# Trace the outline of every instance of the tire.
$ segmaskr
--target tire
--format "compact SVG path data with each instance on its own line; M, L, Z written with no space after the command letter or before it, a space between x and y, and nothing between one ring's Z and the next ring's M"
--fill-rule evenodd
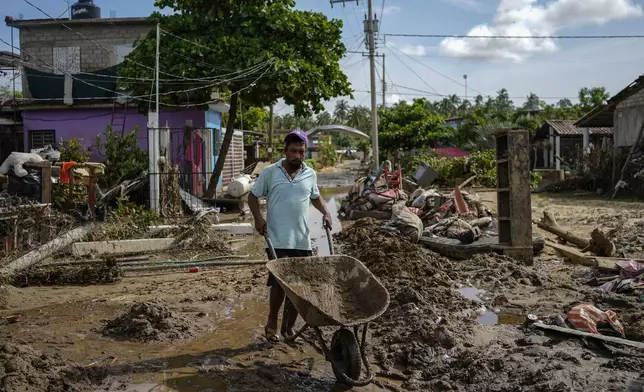
M334 374L338 382L345 383L341 373L343 373L352 380L359 380L361 372L361 357L358 342L354 334L348 329L342 328L333 335L330 349L331 355L330 361L334 364L333 368Z

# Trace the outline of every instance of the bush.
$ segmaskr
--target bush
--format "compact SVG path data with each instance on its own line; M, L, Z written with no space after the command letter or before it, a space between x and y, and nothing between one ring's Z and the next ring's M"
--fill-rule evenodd
M316 160L320 167L319 168L331 167L335 166L338 162L339 158L332 144L327 142L323 142L320 146L318 152L318 157Z
M88 161L90 155L89 151L87 151L82 143L82 139L77 139L75 136L71 139L66 141L61 138L59 145L59 150L61 154L60 160L64 162L74 161L78 163L84 163Z
M138 148L137 143L138 141L137 136L139 131L138 127L123 136L119 133L114 132L109 124L104 133L104 142L99 134L96 138L96 146L100 154L104 156L105 172L102 180L108 189L118 184L124 180L129 176L135 176L148 169L148 153Z
M305 161L306 165L314 170L316 169L316 161L313 159L308 159L306 160Z
M495 188L497 184L496 155L496 151L492 149L484 151L471 153L469 157L451 158L440 158L430 151L416 151L410 152L401 158L400 162L406 176L411 176L421 163L425 163L432 167L440 176L440 182L444 185L453 186L457 185L454 181L473 175L478 175L473 184L485 187ZM538 173L531 172L531 187L535 189L542 178Z

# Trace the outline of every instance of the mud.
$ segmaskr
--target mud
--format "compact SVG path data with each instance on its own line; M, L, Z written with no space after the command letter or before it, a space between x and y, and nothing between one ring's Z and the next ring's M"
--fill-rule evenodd
M31 391L68 392L85 391L89 390L93 383L99 381L100 377L97 373L91 373L74 362L64 359L58 354L46 354L33 349L27 345L5 343L0 346L0 391L23 392Z
M112 320L107 323L102 331L104 335L119 340L146 341L162 341L187 339L195 336L199 329L195 320L187 316L179 314L174 311L164 302L149 301L134 304L129 311Z
M48 266L36 267L31 268L22 271L12 278L11 284L16 287L43 286L85 285L102 284L108 284L118 282L122 276L122 272L119 266L112 261L101 263L96 263L87 265L46 267Z
M538 260L536 267L524 266L509 258L493 254L478 255L469 260L453 261L390 234L378 231L380 222L364 218L335 236L343 252L363 261L388 289L392 298L390 308L372 327L371 343L372 354L379 366L386 371L398 370L408 377L400 388L404 390L433 391L455 390L476 392L483 391L618 391L627 390L639 376L637 352L622 349L620 358L606 357L605 350L595 353L580 340L546 336L530 328L520 328L526 315L533 312L541 316L563 314L578 303L593 303L605 309L616 309L631 338L642 340L642 309L635 298L608 293L598 293L573 278L578 271L574 267L551 265ZM518 325L496 326L491 330L477 322L481 314L503 314L510 311L518 312L512 317ZM457 292L464 285L483 295L465 297Z

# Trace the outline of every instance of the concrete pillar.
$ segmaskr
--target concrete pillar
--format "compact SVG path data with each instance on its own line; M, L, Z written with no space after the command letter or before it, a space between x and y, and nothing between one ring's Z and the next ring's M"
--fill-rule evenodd
M589 146L590 142L589 137L589 129L587 128L585 128L582 130L583 134L583 154L585 155L589 153Z
M544 168L548 168L549 166L548 159L549 153L548 155L549 150L547 148L543 147L542 154L543 152L543 166Z
M555 141L555 155L561 157L560 152L560 136L556 136ZM556 162L555 166L557 171L561 169L561 162L559 159L555 159Z
M548 168L552 168L554 166L555 160L554 156L555 142L554 132L552 128L553 127L550 127L550 131L549 142L550 145L549 150L549 155Z

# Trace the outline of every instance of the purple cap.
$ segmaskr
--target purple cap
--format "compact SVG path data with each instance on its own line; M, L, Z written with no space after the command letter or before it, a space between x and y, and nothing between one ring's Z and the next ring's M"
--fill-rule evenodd
M296 129L287 134L284 140L285 143L293 141L301 141L305 143L308 147L308 138L305 132L299 129Z

